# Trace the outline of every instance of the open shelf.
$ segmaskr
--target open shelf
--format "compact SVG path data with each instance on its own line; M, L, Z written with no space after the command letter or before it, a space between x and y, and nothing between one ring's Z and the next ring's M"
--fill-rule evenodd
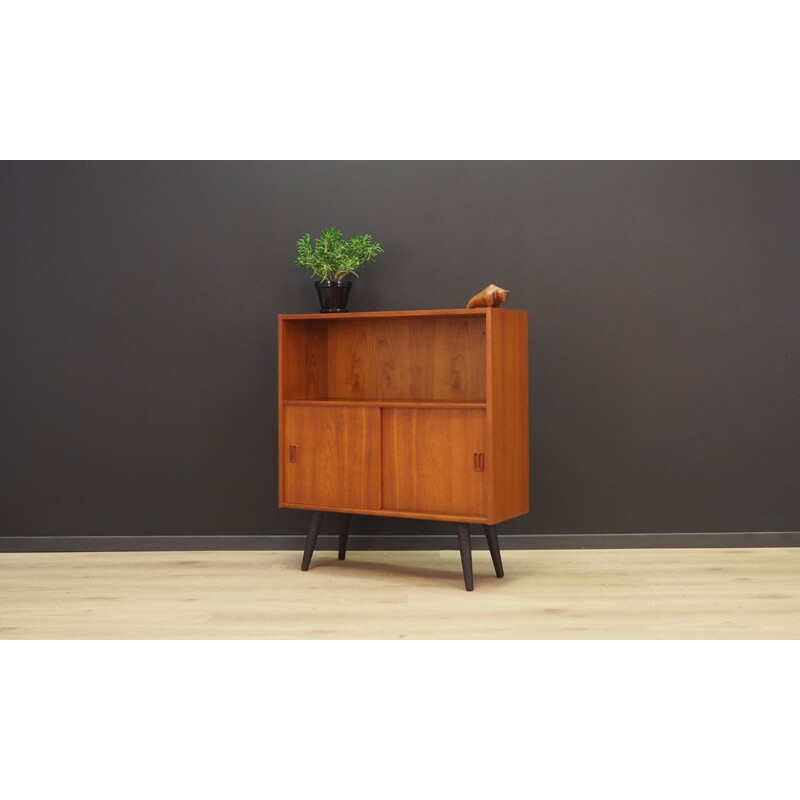
M281 363L281 401L355 401L377 403L450 403L485 404L487 396L486 345L486 308L478 312L458 310L437 313L411 312L389 314L309 315L282 318Z

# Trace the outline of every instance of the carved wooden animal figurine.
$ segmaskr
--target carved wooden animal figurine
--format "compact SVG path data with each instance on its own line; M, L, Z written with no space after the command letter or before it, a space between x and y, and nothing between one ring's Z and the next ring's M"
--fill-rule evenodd
M506 301L510 292L493 284L490 284L477 294L471 298L466 307L467 309L478 307L495 307L499 306Z

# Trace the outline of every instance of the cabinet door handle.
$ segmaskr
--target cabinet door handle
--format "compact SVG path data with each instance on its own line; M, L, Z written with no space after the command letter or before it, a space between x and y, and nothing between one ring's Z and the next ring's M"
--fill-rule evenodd
M484 472L484 453L480 452L475 452L473 458L473 462L474 470L480 472Z
M297 444L289 444L289 462L297 462Z

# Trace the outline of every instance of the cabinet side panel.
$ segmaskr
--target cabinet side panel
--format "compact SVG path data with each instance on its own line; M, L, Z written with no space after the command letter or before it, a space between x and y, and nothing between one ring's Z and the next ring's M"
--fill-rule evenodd
M286 471L283 456L285 452L285 426L286 422L284 400L323 399L327 389L327 328L317 322L295 320L278 317L278 432L279 472L278 491L279 505L286 500Z
M529 495L529 409L528 386L528 321L526 312L516 310L490 309L486 319L489 329L487 357L489 361L487 372L489 380L488 394L489 436L489 468L491 480L489 517L491 524L528 513L530 508Z
M284 364L286 343L286 337L285 330L286 324L279 316L278 321L277 339L278 349L277 357L278 363L278 385L277 389L278 417L278 505L282 505L284 501L284 486L285 476L282 455L284 451L284 412L285 372Z

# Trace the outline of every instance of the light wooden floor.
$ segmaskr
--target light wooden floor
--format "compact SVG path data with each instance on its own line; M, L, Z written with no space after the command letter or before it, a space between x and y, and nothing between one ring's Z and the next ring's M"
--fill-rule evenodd
M300 572L300 552L196 552L0 554L0 639L236 639L259 638L296 639L634 639L800 638L800 548L708 549L510 551L503 553L506 578L494 578L488 551L474 552L475 592L464 592L458 552L352 552L340 563L333 552L316 552L309 573Z

